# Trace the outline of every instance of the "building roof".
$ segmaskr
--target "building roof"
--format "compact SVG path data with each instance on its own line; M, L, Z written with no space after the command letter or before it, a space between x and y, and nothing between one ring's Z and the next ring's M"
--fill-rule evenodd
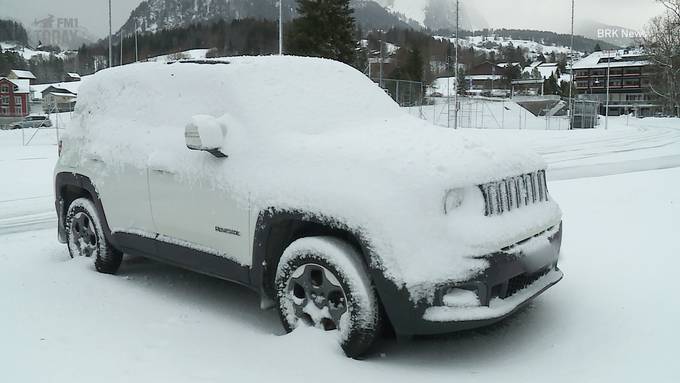
M73 72L69 72L68 71L67 76L72 78L76 78L80 79L82 77L77 73Z
M27 79L34 80L36 79L35 75L31 72L26 70L11 70L9 75L13 75L18 79Z
M511 63L503 62L504 63L500 63L496 64L497 67L506 68L509 66L520 66L520 64L519 62L515 62Z
M645 53L640 49L635 49L631 50L616 50L595 52L584 58L574 63L573 69L600 69L609 67L614 68L626 67L643 66L650 65L651 63L646 57Z
M30 93L30 80L26 79L11 79L4 77L0 77L0 80L6 80L10 82L15 85L18 89L13 93Z
M31 91L33 92L36 99L41 99L43 91L50 87L52 87L65 90L70 93L77 95L79 88L84 80L82 81L69 82L65 82L46 84L31 85Z
M503 79L503 75L468 75L464 77L467 80L501 80Z
M49 94L62 95L77 96L77 94L65 88L61 88L56 86L51 85L41 91L42 95Z
M74 94L68 92L64 93L63 93L56 90L54 91L50 91L46 93L55 96L71 98L75 98L78 97Z

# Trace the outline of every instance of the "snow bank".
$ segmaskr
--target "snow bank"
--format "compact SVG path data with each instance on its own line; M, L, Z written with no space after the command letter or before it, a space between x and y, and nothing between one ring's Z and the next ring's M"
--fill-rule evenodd
M141 63L100 71L82 85L69 139L80 141L75 146L98 155L115 170L122 159L144 169L152 157L154 164L176 169L178 176L193 182L212 183L212 187L226 191L251 208L254 214L265 208L296 209L333 218L361 232L369 239L378 258L373 266L382 268L390 279L409 288L415 297L430 293L432 283L465 279L487 266L486 260L476 258L542 231L560 222L561 212L552 200L498 217L485 217L483 199L476 185L545 168L539 156L502 145L489 147L461 132L439 129L404 113L378 86L350 67L329 60L288 57L243 57L212 65L189 63ZM229 131L221 150L230 157L226 160L186 149L183 130L194 114L215 116ZM444 216L442 204L446 190L467 186L469 197L457 211Z

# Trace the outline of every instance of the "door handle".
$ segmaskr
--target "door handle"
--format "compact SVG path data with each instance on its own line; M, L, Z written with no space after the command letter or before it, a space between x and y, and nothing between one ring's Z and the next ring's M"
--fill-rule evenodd
M163 175L173 175L176 173L174 172L169 170L157 168L154 168L150 170L152 171L152 172Z
M88 161L100 163L104 162L102 161L104 160L100 157L96 155L89 155L86 157Z

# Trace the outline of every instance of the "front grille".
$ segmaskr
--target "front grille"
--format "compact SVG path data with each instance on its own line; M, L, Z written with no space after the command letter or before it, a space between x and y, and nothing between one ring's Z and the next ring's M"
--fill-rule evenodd
M515 209L545 201L549 199L546 180L545 170L535 172L522 175L495 182L488 183L479 186L484 196L486 208L486 216L500 215Z
M522 274L514 277L502 283L492 286L489 299L498 298L504 299L512 296L519 291L529 286L548 273L550 269L543 269L541 271L529 274Z

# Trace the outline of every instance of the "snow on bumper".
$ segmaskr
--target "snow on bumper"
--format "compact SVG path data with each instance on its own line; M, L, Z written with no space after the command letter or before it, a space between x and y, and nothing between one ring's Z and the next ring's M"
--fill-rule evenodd
M470 305L460 306L437 306L426 309L423 319L434 322L470 321L474 321L494 319L500 319L510 314L516 310L522 305L561 280L564 274L558 269L554 269L539 278L534 282L528 286L518 291L509 297L502 299L497 297L492 299L487 306L483 306L471 307Z
M439 283L431 287L429 298L423 298L414 303L408 289L389 290L384 280L374 277L388 315L397 333L405 335L422 335L447 333L485 326L503 319L562 279L562 273L557 266L561 247L562 225L560 224L532 237L483 257L489 263L487 268L468 279Z

